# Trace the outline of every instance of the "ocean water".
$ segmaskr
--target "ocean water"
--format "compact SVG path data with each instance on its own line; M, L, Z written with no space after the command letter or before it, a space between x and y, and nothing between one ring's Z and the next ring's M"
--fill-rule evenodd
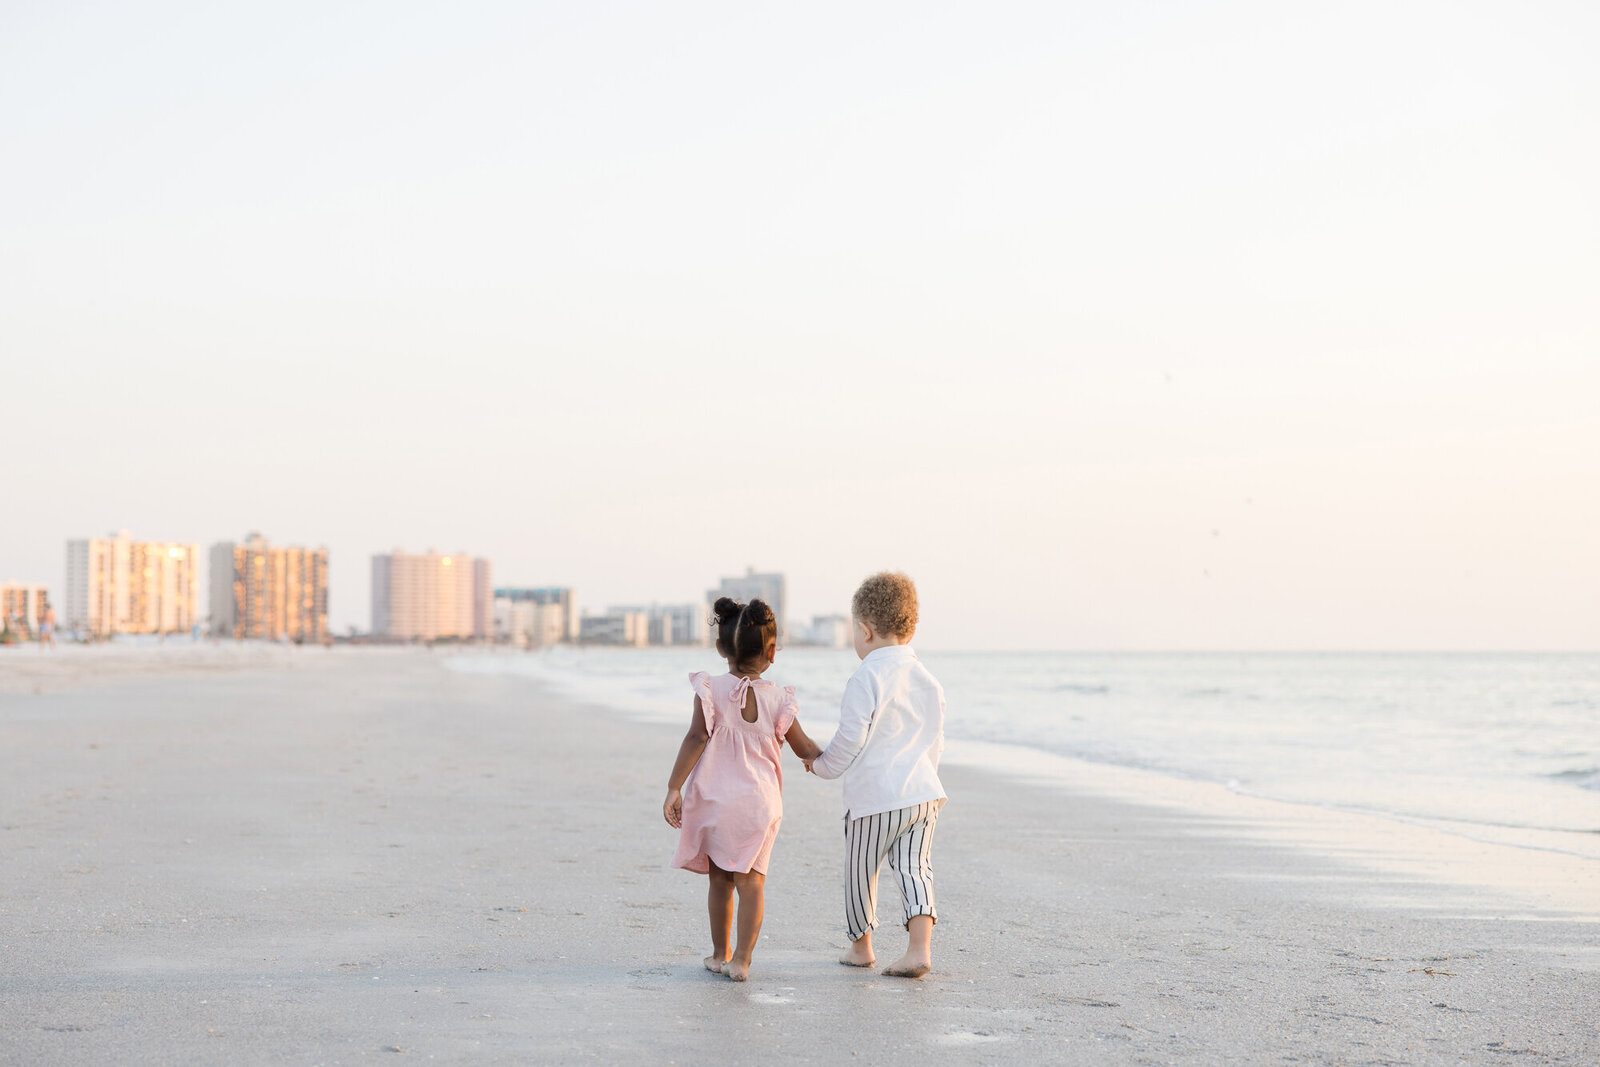
M1247 794L1434 824L1470 834L1476 826L1497 841L1533 844L1600 858L1600 654L976 653L918 652L946 689L948 738L1013 746L1221 784ZM532 674L571 693L648 718L687 725L693 703L686 675L693 670L723 671L726 665L708 649L552 649L535 652L464 653L452 662L457 669ZM820 737L832 732L844 684L858 663L852 651L786 649L766 677L796 687L804 721Z

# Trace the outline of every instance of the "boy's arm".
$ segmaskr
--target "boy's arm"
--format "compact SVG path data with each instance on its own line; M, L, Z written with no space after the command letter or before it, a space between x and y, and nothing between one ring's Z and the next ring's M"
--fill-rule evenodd
M852 677L846 688L841 705L839 726L829 744L813 762L812 772L823 778L832 779L839 777L851 766L865 746L873 716L876 710L876 701L867 683L858 675Z

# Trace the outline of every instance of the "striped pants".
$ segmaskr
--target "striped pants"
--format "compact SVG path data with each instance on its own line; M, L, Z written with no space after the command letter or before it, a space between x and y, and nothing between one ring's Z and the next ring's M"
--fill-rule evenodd
M878 876L886 858L900 886L906 926L914 916L928 915L938 922L932 883L931 847L938 816L945 801L941 798L918 805L847 821L845 833L847 849L845 880L847 933L853 942L878 926L877 911Z

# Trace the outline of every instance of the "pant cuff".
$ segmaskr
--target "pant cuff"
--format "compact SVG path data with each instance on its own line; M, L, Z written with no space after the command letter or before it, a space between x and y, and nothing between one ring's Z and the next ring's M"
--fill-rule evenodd
M931 918L936 926L938 919L936 911L931 905L926 905L912 908L907 911L904 926L908 929L911 918L924 915Z

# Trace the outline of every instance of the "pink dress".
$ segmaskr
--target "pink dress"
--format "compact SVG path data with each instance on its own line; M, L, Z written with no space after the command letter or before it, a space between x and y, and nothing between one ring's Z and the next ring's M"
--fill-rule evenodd
M765 872L782 816L780 755L785 736L798 711L792 686L781 688L769 681L695 672L689 679L700 701L709 736L703 753L683 786L682 826L672 866L707 874L711 862L726 872ZM748 723L741 714L747 691L756 695L757 721Z

